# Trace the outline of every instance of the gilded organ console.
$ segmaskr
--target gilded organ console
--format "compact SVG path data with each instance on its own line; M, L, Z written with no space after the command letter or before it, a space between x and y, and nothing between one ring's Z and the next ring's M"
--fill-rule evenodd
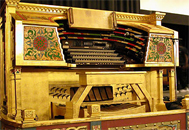
M72 124L77 123L81 123L81 125L74 126L73 129L93 129L93 126L88 126L87 122L124 119L130 118L134 119L155 117L159 123L158 117L171 116L175 114L181 114L186 113L187 106L183 109L176 111L168 111L163 100L163 68L169 69L169 85L170 101L175 101L176 97L175 92L175 66L178 66L178 32L161 25L161 21L166 14L158 12L148 15L99 10L70 7L25 3L20 2L20 0L6 0L0 11L0 39L1 83L0 90L1 119L13 123L15 128L25 128L36 127L36 129L49 129L60 128L57 125L66 125L61 127L67 129L72 129ZM179 128L186 127L178 115L173 118L173 124ZM153 126L158 129L162 127L170 127L168 120L164 120L166 125ZM107 128L101 124L99 129ZM183 103L187 104L187 95ZM141 123L155 123L157 122L145 122L141 121ZM107 129L115 129L112 125ZM132 126L138 128L144 128L142 127ZM85 123L83 128L82 123Z

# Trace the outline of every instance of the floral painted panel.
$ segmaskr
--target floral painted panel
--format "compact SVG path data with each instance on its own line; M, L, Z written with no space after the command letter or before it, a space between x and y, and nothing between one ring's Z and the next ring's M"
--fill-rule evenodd
M24 26L24 60L31 60L50 61L62 61L63 59L60 46L57 35L56 30L56 28L50 27L44 27L28 26Z
M171 38L171 36L161 35L151 35L149 48L148 51L147 62L172 62L173 60L173 42Z

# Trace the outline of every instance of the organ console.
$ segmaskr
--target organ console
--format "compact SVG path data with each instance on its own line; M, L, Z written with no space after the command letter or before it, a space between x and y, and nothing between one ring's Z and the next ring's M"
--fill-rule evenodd
M63 129L67 130L86 129L106 129L110 130L121 129L167 129L172 128L184 129L188 126L187 121L188 95L183 100L183 109L177 110L167 110L163 97L163 68L169 69L169 84L170 102L176 101L176 94L175 66L179 66L178 57L178 32L161 25L161 21L166 14L158 12L148 15L99 10L70 7L25 3L20 2L20 0L6 0L3 5L0 11L0 64L1 84L0 88L1 124L0 126L4 129L28 128L41 129Z

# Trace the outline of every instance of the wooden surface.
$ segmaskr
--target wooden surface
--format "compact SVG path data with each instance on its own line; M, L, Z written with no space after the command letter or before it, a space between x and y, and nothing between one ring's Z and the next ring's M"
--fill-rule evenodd
M158 110L166 110L165 105L163 101L163 87L162 72L160 69L159 73L153 73L144 71L142 72L128 72L130 71L124 72L89 72L79 73L79 82L81 86L78 90L74 96L71 101L66 103L66 118L78 118L79 114L79 110L80 106L83 106L82 103L87 105L88 104L83 102L87 95L90 91L93 85L94 86L112 86L113 90L113 97L112 104L121 103L134 102L141 105L141 102L146 100L148 102L142 104L145 104L146 111L150 111L152 112ZM119 95L119 91L123 89L126 84L127 88L129 86L136 96L132 95L132 99L128 100L125 97L124 99L120 93ZM149 80L157 80L157 83L159 83L158 88L158 90L155 95L155 92L152 93L146 90L150 89L149 88L153 90L154 86L148 86L148 88L145 86L148 84ZM87 103L89 104L99 104L99 105L104 103L107 104L107 100L106 102L101 102ZM152 79L148 79L148 76L151 74ZM110 102L109 100L109 105L110 104L111 104Z
M178 42L171 48L170 53L175 53L175 55L171 54L171 60L167 60L159 62L157 59L150 63L125 65L121 68L117 68L111 71L107 68L102 70L97 69L89 70L83 69L79 68L73 69L68 67L75 67L77 65L63 62L57 62L52 64L49 62L40 62L36 60L25 62L23 65L23 55L19 52L23 52L24 34L23 27L26 23L32 26L47 26L57 29L58 24L54 20L68 20L67 13L69 7L43 5L27 3L23 3L18 0L6 0L4 5L6 14L4 25L5 32L0 31L0 37L5 37L0 40L0 62L0 70L1 80L5 81L3 84L1 81L1 92L0 105L4 108L5 112L1 115L4 120L7 120L14 125L22 126L23 128L64 124L70 124L79 123L83 122L111 120L131 118L136 119L143 117L150 117L148 118L167 115L171 115L170 118L175 114L182 113L182 118L173 118L182 120L186 111L185 110L175 111L167 111L163 99L163 74L161 69L166 66L170 68L174 66L173 60L178 66ZM175 31L161 26L161 21L165 14L161 13L157 13L149 15L145 15L117 12L115 12L117 18L116 22L121 25L125 25L143 30L150 34L154 34L160 36L164 34L170 37L178 38L178 33ZM132 114L117 116L116 112L108 115L106 112L106 117L104 117L97 112L91 112L92 117L99 117L96 119L87 118L56 120L50 120L55 114L61 114L67 118L79 118L80 107L85 106L97 106L110 105L125 104L128 103L133 104L140 107L133 109L122 108L121 112L135 113L136 112L141 114ZM92 97L92 93L89 91L95 86L99 87L104 86L112 86L112 91L111 100L106 101L90 103L83 102L86 98L88 94ZM23 116L21 112L23 110L30 110L28 116L34 116L31 112L35 112L38 118L37 122L22 124ZM171 70L169 80L171 101L174 101L175 95L175 82L173 70ZM57 96L57 93L52 96L50 93L51 85L55 85L57 89L59 96ZM99 99L107 100L106 92L111 93L110 90L103 90L102 95L98 95ZM65 89L69 89L72 87L79 87L79 88L72 98L70 92ZM147 70L143 67L153 67L148 69L148 71L127 71L139 67ZM62 88L66 91L62 93L57 86L62 85L68 83L68 86ZM60 110L57 106L53 106L53 104L66 106L61 112L57 112ZM86 13L91 11L91 9L80 9ZM60 98L60 94L64 94L68 97L64 97ZM72 82L76 82L77 86L72 86ZM91 111L95 110L95 107L91 107ZM147 44L147 55L149 46ZM13 17L16 20L14 25ZM78 21L83 23L88 21ZM57 68L57 66L63 67L65 68ZM184 107L188 109L188 105ZM89 124L82 124L87 125L87 129Z
M176 81L175 77L176 79L175 74L175 70L174 69L170 69L169 72L169 85L170 99L171 103L172 102L176 100L176 93L177 89L176 91L175 82Z

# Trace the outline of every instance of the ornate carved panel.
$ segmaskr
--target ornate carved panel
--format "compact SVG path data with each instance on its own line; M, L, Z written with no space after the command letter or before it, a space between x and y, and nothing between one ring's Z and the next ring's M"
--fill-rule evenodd
M63 60L63 58L61 52L60 46L56 32L55 28L47 27L26 26L25 26L24 27L24 60L41 60L54 61L59 61Z
M148 53L147 58L147 62L173 62L173 42L171 38L172 38L170 34L170 36L168 35L151 35L151 37L149 43Z

